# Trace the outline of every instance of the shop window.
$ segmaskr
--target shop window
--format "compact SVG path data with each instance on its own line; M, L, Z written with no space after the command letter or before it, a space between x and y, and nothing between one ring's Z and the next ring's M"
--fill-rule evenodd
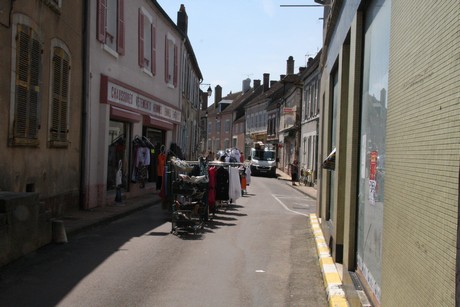
M107 47L109 51L113 51L117 54L122 55L124 54L125 37L124 20L124 0L97 0L97 39Z
M361 141L358 204L357 265L375 296L380 302L382 240L383 226L384 188L385 171L384 166L386 147L387 98L388 88L391 7L391 0L373 0L366 10L364 28L364 47L363 74L361 105Z
M40 123L39 119L40 97L40 80L41 60L42 47L37 34L33 29L25 25L18 25L16 39L16 62L14 112L14 116L12 128L12 137L11 141L12 145L38 146L38 132Z
M130 124L124 122L114 121L110 121L108 133L109 146L108 147L108 152L107 185L107 190L116 190L116 177L118 169L121 167L123 176L122 181L122 187L126 190L128 190L129 166L128 158L129 156L129 148Z
M51 72L51 91L50 114L50 125L49 136L50 146L58 147L67 146L68 144L68 133L69 127L68 123L69 113L69 89L70 61L69 56L64 49L56 46L53 50L53 54Z

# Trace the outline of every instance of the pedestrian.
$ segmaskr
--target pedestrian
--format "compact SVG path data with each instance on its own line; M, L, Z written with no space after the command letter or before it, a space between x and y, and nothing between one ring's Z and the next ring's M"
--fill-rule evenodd
M295 186L296 186L296 182L298 181L298 172L299 170L298 163L297 159L294 159L293 163L290 164L291 170L291 175L292 185Z

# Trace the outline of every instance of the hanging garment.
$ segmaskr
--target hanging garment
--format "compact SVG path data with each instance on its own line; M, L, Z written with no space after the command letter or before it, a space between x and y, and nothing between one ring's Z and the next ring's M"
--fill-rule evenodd
M209 180L208 189L208 204L210 212L214 213L215 211L216 191L215 189L216 185L216 167L210 167L208 170L208 176Z
M136 156L136 166L139 167L143 165L143 166L147 166L150 165L150 149L147 147L140 147L137 149Z
M166 154L163 152L162 152L158 155L157 160L157 175L156 188L157 190L161 190L163 183L164 179L163 177L165 174Z
M229 167L229 197L234 203L241 195L241 186L239 174L239 171L237 167Z
M249 187L251 180L251 171L249 166L245 168L246 178L246 185L248 185Z
M228 170L223 167L218 167L216 173L216 188L215 186L216 194L216 200L229 200L229 174Z

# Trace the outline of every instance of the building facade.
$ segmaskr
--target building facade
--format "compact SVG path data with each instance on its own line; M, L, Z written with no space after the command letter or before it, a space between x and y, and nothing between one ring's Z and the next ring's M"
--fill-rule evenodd
M44 206L40 211L50 210L54 216L61 216L65 210L64 204L78 207L80 197L81 167L80 163L82 130L82 81L83 37L84 3L63 1L24 0L20 1L7 1L3 3L0 15L0 36L4 46L0 48L2 77L0 84L1 125L0 144L2 148L0 190L14 192L36 192Z
M458 1L433 2L429 1L376 0L370 1L348 0L336 0L326 2L325 13L324 42L320 64L322 69L320 96L321 123L320 128L320 156L322 161L335 149L335 168L321 170L319 178L318 217L335 262L343 264L343 282L347 285L361 284L374 305L393 306L458 306L458 233L460 125L459 83L460 79L457 53L460 42L458 34L460 9Z
M182 24L182 30L171 20L157 2L140 0L127 2L122 0L114 1L99 0L89 2L88 15L88 75L86 79L88 91L85 122L86 130L84 149L85 162L84 169L84 208L91 208L106 205L114 200L117 187L116 175L120 167L123 173L122 188L125 197L132 197L153 190L156 179L156 155L163 144L167 150L174 148L178 152L184 120L182 116L192 113L198 102L200 73L184 31L188 25ZM184 144L189 152L192 145ZM196 134L196 129L189 129Z
M299 157L299 164L305 171L309 170L309 184L314 185L317 179L318 165L318 149L319 127L319 96L320 80L321 76L319 66L319 62L321 55L320 51L314 58L310 58L308 62L305 70L301 75L303 87L302 103L301 114L300 113L301 131Z

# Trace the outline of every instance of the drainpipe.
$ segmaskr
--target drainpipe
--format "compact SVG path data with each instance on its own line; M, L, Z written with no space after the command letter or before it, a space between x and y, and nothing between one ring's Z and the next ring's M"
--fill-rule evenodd
M82 30L83 34L82 39L82 74L83 78L82 87L82 96L81 119L81 132L80 155L80 178L79 201L79 209L83 210L88 209L86 183L85 179L86 175L86 162L87 132L87 128L88 108L87 104L89 100L89 57L89 41L90 37L88 29L90 28L90 20L89 16L90 12L90 0L83 0L83 13L84 11Z

